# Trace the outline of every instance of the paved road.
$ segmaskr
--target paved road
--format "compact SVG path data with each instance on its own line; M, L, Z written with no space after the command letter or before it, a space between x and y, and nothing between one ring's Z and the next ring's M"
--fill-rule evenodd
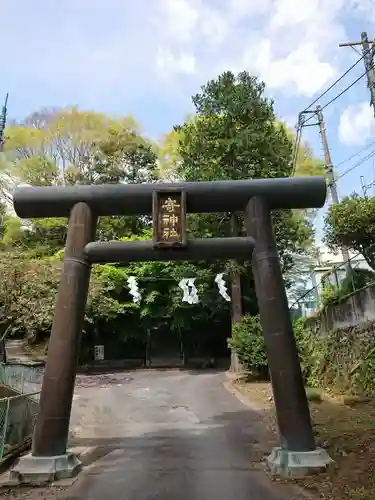
M84 471L79 479L67 492L67 499L108 500L285 500L297 499L290 490L284 491L280 485L270 483L264 474L255 468L251 462L256 448L258 423L256 415L223 387L224 374L203 372L199 374L175 371L141 371L128 374L111 376L107 379L79 377L72 414L73 431L77 438L72 437L72 444L83 446L97 446L98 460Z

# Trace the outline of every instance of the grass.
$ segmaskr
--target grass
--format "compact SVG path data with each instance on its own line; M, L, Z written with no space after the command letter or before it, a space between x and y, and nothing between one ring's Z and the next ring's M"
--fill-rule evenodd
M363 401L355 398L328 396L319 391L308 388L307 392L316 439L318 446L324 447L335 461L336 466L326 473L312 477L306 478L298 482L302 487L317 498L328 500L375 500L375 401ZM238 381L233 384L256 408L263 411L263 418L266 428L264 437L267 443L268 452L278 441L276 422L271 387L269 383L247 383Z

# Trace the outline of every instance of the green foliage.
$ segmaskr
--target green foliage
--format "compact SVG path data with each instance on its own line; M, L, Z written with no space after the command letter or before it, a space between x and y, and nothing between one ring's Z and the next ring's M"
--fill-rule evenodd
M2 253L0 260L0 276L2 284L0 291L0 336L24 336L32 341L50 330L59 276L59 266L52 262L25 260L21 254L9 253Z
M319 317L315 319L300 318L294 324L294 330L300 356L301 365L306 385L313 388L331 389L361 396L375 396L375 387L373 382L375 377L375 340L373 334L374 322L369 322L339 330L334 330L323 333L319 331Z
M341 290L344 297L367 286L375 282L375 272L365 269L354 268L346 276L340 285Z
M129 183L136 183L151 182L156 180L156 156L151 143L139 135L134 130L130 130L125 126L112 126L109 130L107 136L100 140L95 144L96 148L93 170L96 183L117 183L121 181L125 181Z
M59 169L57 164L53 160L43 155L38 156L32 156L20 159L15 165L15 174L26 183L35 186L49 186L57 184L59 180Z
M324 238L329 248L336 251L343 245L353 250L362 254L371 268L375 270L375 259L374 255L375 235L375 198L362 197L354 193L353 195L344 199L338 204L334 204L330 206L326 217L324 230L325 234Z
M309 396L309 400L321 400L320 389L330 389L360 396L375 396L375 387L373 382L375 377L375 340L373 335L374 321L352 327L321 333L319 326L319 318L298 318L293 325L294 334L299 354L302 372L306 387L314 389ZM232 338L227 340L229 344L235 351L246 372L267 378L268 370L266 353L262 330L258 316L246 316L234 326Z
M187 120L183 126L174 128L181 133L178 150L181 161L177 169L179 175L187 180L241 179L263 177L282 177L290 174L291 144L284 128L275 127L275 117L272 103L264 95L264 84L244 71L235 77L231 72L227 72L203 86L201 92L192 98L196 111L196 120Z
M1 157L1 177L40 186L78 184L154 182L161 171L185 180L243 179L265 177L285 177L291 174L292 142L289 131L278 123L273 110L273 103L264 96L264 83L244 72L236 76L227 72L203 86L201 92L192 98L197 113L170 134L168 147L159 151L166 161L158 167L155 146L141 134L137 125L131 117L116 119L100 113L81 111L76 108L42 110L34 113L21 122L8 128L5 155ZM218 294L214 279L216 273L225 271L235 277L241 272L242 303L245 313L257 314L250 263L237 264L233 262L146 262L120 266L107 265L93 269L86 310L83 342L86 346L115 339L118 345L132 340L144 342L150 330L162 330L192 337L197 334L202 338L212 332L230 328L230 305ZM65 244L67 219L21 221L9 213L2 217L0 260L5 285L0 300L3 313L3 330L8 335L25 335L34 341L48 336L51 328L54 304ZM312 242L312 227L304 213L286 211L273 214L278 247L284 271L292 270L296 258L305 255ZM100 217L96 236L101 241L151 239L150 219L146 217ZM188 222L190 236L214 237L231 235L229 214L191 214ZM267 368L259 320L245 319L244 327L252 331L252 349L247 362L260 370ZM200 302L196 305L182 304L179 279L195 276ZM139 304L134 304L128 290L127 280L130 275L138 278L142 299ZM316 173L307 153L298 157L312 173ZM239 332L236 337L246 351L246 334ZM240 233L244 233L243 215L239 215ZM287 283L291 283L294 277L288 276Z
M268 371L268 364L263 335L263 333L258 316L245 315L240 322L236 323L233 327L232 336L228 341L230 347L234 349L238 356L240 363L248 373L263 374Z
M322 291L321 298L321 302L323 307L327 307L331 305L338 304L342 298L342 293L340 288L331 284L324 286Z
M154 182L157 177L157 157L154 145L139 133L135 121L130 117L115 119L100 113L81 111L74 107L63 109L41 110L27 117L22 123L8 127L6 144L7 168L15 181L37 186L44 186L74 184L93 184L125 182L130 183ZM64 245L66 233L66 222L57 220L50 222L43 220L33 222L28 232L9 231L5 240L7 247L14 245L26 249L34 248L30 255L40 258L51 255ZM148 218L132 217L101 217L98 226L98 239L108 241L133 234L139 234L149 223ZM45 238L51 235L51 245L46 244Z
M287 129L277 123L273 108L273 104L264 94L264 84L244 71L235 76L230 72L225 72L216 79L210 81L192 98L196 111L195 119L189 119L181 126L175 128L175 133L179 134L177 142L175 136L168 139L177 144L178 161L176 165L176 171L179 177L189 181L229 180L272 177L285 177L291 174L292 144ZM304 254L312 242L312 226L304 214L291 211L281 211L273 214L273 218L279 253L284 273L292 269L296 255ZM229 217L223 214L193 215L188 224L195 236L230 236ZM243 220L241 217L241 232L245 233Z
M321 297L322 308L332 305L338 304L349 295L375 282L375 272L365 269L351 269L342 281L339 286L335 286L323 279L323 289Z
M320 344L315 344L312 340L309 329L306 326L306 319L302 317L293 322L293 330L299 354L302 372L306 385L313 388L319 386L319 385L316 379L316 374L320 373L322 360L325 358L325 338Z

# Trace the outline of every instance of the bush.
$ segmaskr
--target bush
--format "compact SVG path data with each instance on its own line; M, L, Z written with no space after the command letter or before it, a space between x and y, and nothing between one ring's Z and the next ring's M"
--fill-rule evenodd
M305 324L306 322L306 318L300 317L293 322L293 329L298 351L301 367L302 373L305 381L309 378L311 371L311 363L310 340L310 336L309 332L306 328Z
M322 295L321 296L321 300L323 308L327 307L330 305L338 304L342 298L342 293L340 288L336 286L332 285L327 285L323 287Z
M303 375L306 385L311 388L330 389L336 392L345 392L353 395L375 397L375 359L374 322L363 323L359 325L328 331L323 334L307 327L305 318L299 318L294 324L294 330L298 348Z
M340 303L345 297L361 289L374 283L375 279L375 275L374 272L366 269L352 269L350 273L347 273L343 281L341 282L339 287L333 285L328 283L324 283L322 295L321 299L323 307Z
M263 334L259 319L259 316L253 316L245 315L240 322L233 326L232 337L228 341L229 346L237 353L240 362L244 368L249 373L258 375L264 378L268 378L268 364L264 341Z

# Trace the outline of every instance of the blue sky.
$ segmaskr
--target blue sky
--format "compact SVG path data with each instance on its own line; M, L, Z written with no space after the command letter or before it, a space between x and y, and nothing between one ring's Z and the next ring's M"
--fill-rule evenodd
M119 115L133 114L148 135L158 138L175 124L180 123L191 110L191 95L210 78L227 69L237 72L245 69L265 79L268 94L274 98L278 115L294 126L299 112L359 57L351 48L338 48L338 43L349 40L359 40L362 31L367 31L370 38L375 38L375 0L216 0L32 0L0 0L3 46L0 85L0 97L10 91L9 117L20 118L41 107L77 104L80 108L93 109ZM364 79L324 111L333 161L337 164L374 140L375 119L369 105L369 96L366 84ZM339 192L344 195L360 189L360 174L369 182L375 180L375 163L371 159L340 180ZM322 106L364 71L362 61L345 80L321 101ZM321 155L318 128L304 130L304 138L310 140L317 155ZM339 174L364 155L337 168Z

